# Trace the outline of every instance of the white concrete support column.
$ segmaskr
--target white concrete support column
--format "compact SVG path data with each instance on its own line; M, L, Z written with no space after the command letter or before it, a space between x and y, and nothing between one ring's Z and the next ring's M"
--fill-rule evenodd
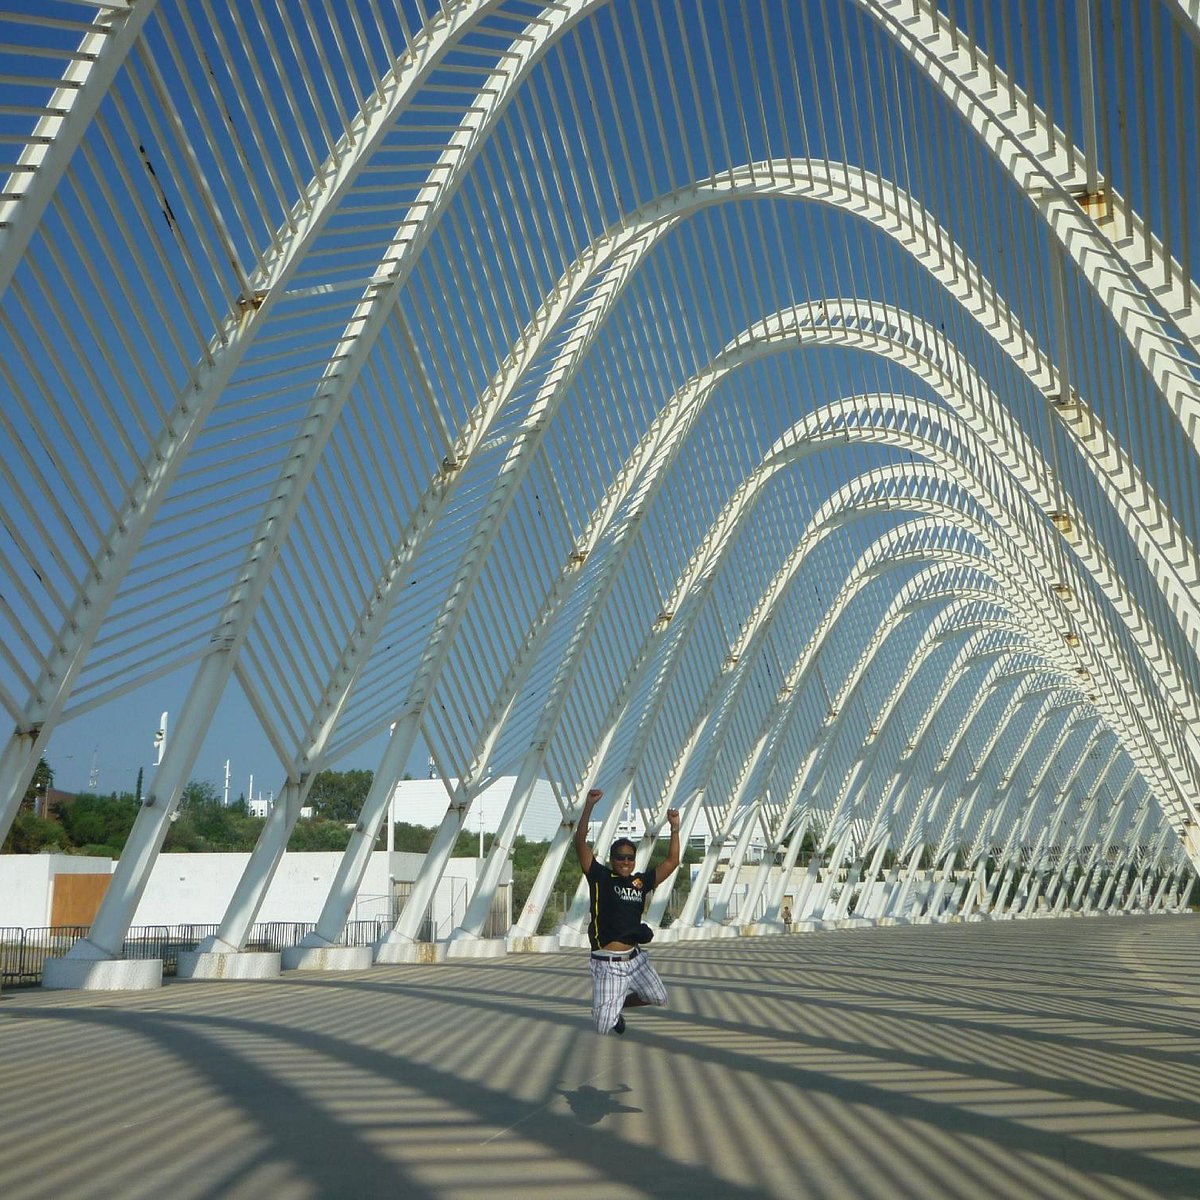
M913 919L909 911L912 900L912 892L919 874L920 862L924 852L924 842L918 842L911 849L900 879L900 883L889 909L888 915L898 921L905 922Z
M847 874L847 880L834 910L834 920L845 921L850 919L852 902L856 905L862 898L866 879L873 880L887 844L887 837L877 837L891 801L895 793L895 774L894 771L883 788L853 863ZM863 865L871 846L876 847L870 865L864 876ZM864 778L864 794L873 772L870 771ZM874 769L878 756L878 752L871 763ZM885 719L891 721L894 712ZM876 748L880 742L878 737L875 742Z
M1177 912L1179 895L1182 880L1180 867L1176 866L1168 874L1166 881L1166 887L1162 898L1160 911L1169 912Z
M855 906L854 915L867 920L877 920L882 902L884 883L879 878L884 858L891 840L885 835L879 839L866 871L859 899Z
M1124 891L1128 868L1127 855L1121 854L1111 868L1097 906L1101 912L1112 914L1119 908L1120 899Z
M1090 827L1096 811L1096 800L1094 794L1083 800L1069 839L1058 864L1044 893L1047 905L1055 916L1060 916L1067 904L1069 888L1068 879L1075 870L1082 869L1080 850L1085 831ZM1103 773L1108 774L1117 757L1115 748Z
M162 761L156 768L150 791L144 799L91 929L62 959L48 960L43 978L46 988L118 988L125 979L134 988L146 987L152 970L145 962L156 963L161 983L162 960L124 960L118 965L123 945L200 747L195 733L205 730L223 692L227 677L220 661L211 656L204 660L184 705L179 724L181 733L168 742ZM106 960L113 964L98 971L92 964Z
M1114 913L1121 910L1126 892L1131 865L1128 854L1122 854L1118 869L1110 879L1106 892L1102 897L1100 906L1102 910Z
M1079 878L1071 895L1070 906L1073 910L1084 913L1084 895L1090 895L1091 889L1091 883L1098 868L1098 862L1094 850L1087 864L1082 870Z
M711 880L724 844L720 836L713 835L696 877L676 923L681 930L689 930L698 925Z
M790 815L790 811L786 811L778 822L779 833L769 842L765 853L748 890L740 921L743 931L751 927L756 931L765 929L779 921L768 922L766 910L760 923L755 921L754 914L767 887L778 854L783 843L783 830Z
M793 914L793 924L810 918L816 898L819 879L821 850L816 847L802 876L796 893Z
M703 806L703 793L694 791L681 808L680 833L681 852L685 853L698 816ZM679 873L677 872L669 886L660 889L656 888L646 911L646 923L652 928L656 929L660 928L674 889L678 885ZM682 769L676 775L668 792L669 797L674 794L681 781Z
M757 922L754 914L763 896L774 862L774 852L767 851L764 856L750 883L747 894L741 910L738 915L739 923L744 931L751 926L757 926L766 922Z
M1043 898L1050 915L1057 917L1061 914L1065 906L1068 890L1066 881L1069 876L1078 866L1078 857L1073 844L1069 852L1065 852L1052 872L1043 889Z
M1105 860L1101 860L1098 864L1090 885L1083 907L1084 914L1088 915L1098 911L1102 911L1112 888L1113 878L1110 864Z
M315 927L292 951L284 952L283 961L284 968L359 969L358 963L368 967L372 960L371 947L342 947L338 945L366 870L383 821L389 809L392 793L412 751L419 728L419 711L409 711L394 726L345 851Z
M1004 919L1013 915L1008 907L1009 897L1014 884L1016 867L1010 862L1001 874L1000 884L998 889L989 901L988 908L989 915L999 919Z
M1095 875L1099 868L1098 858L1093 847L1091 855L1081 870L1080 875L1071 894L1069 906L1073 911L1083 914L1085 897L1091 893Z
M847 858L854 833L848 821L833 850L824 880L820 883L817 896L812 908L812 920L827 920L831 895L841 869Z
M1168 872L1162 874L1159 880L1158 885L1154 890L1148 905L1148 911L1155 914L1164 910L1166 897L1172 880L1172 874Z
M810 824L811 815L807 807L790 841L783 861L780 876L770 895L764 917L764 923L781 922L783 904L791 878ZM791 918L795 919L794 907Z
M314 777L310 775L300 782L288 781L281 790L267 818L258 842L236 887L216 935L201 943L200 950L215 953L227 953L243 949L286 849L287 844L308 794Z
M1040 831L1033 850L1025 864L1025 868L1016 886L1010 907L1013 917L1022 917L1027 915L1027 908L1037 877L1038 867L1050 835L1050 827L1044 825Z
M1118 826L1124 818L1125 810L1133 793L1137 776L1132 769L1118 792L1090 855L1091 868L1082 905L1076 900L1075 908L1080 908L1083 915L1091 915L1094 909L1108 871L1109 850L1115 837Z
M905 773L895 768L884 787L859 852L854 872L858 894L854 900L853 917L862 920L874 919L883 889L878 877L890 842L888 813L904 794L904 788L898 786L901 774L912 772L910 767ZM851 895L846 895L844 904L838 906L841 919L851 919ZM875 849L864 873L863 864L867 852L873 845Z
M1136 877L1141 845L1146 825L1150 816L1151 804L1148 797L1143 803L1128 836L1122 858L1123 867L1120 879L1110 906L1112 910L1124 910L1132 894L1132 877Z
M932 893L925 907L924 918L927 923L934 923L942 919L946 896L951 880L952 865L957 856L957 848L951 847L934 859L932 870L934 885Z
M860 849L849 864L846 873L846 878L834 904L830 916L834 921L841 922L847 919L850 909L851 900L855 898L862 880L863 851Z
M460 782L430 845L404 907L393 928L375 944L375 962L392 963L415 961L423 952L414 951L414 946L448 862L452 855L474 797L466 785Z
M986 895L988 881L985 862L979 859L975 864L971 886L963 906L963 919L974 917L979 920L987 914L977 911Z
M467 937L479 937L490 912L493 900L506 862L513 849L543 757L539 752L527 755L518 773L509 801L498 825L495 839L475 887L460 926L451 934L451 940Z
M180 952L176 977L196 979L271 978L280 975L281 955L277 952L246 952L245 946L311 786L312 775L301 781L288 781L281 790L268 816L255 849L235 888L217 933L202 940L195 952Z
M758 822L758 807L756 803L749 807L744 818L731 854L728 868L719 888L708 918L705 924L713 926L725 924L733 894L748 847Z
M563 821L556 830L525 904L509 935L510 940L529 939L537 937L542 915L573 839L575 821Z

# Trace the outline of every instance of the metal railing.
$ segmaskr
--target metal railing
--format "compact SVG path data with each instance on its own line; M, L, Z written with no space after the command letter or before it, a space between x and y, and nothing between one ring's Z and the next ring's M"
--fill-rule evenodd
M64 956L77 940L88 935L88 926L26 927L0 927L0 986L36 985L40 983L45 959ZM217 934L219 925L132 926L122 948L122 957L129 959L162 959L164 976L175 975L179 953L194 951L205 938ZM315 926L310 922L267 922L253 925L245 949L257 951L279 951L297 945ZM340 940L346 946L367 946L380 939L390 926L385 920L349 921Z

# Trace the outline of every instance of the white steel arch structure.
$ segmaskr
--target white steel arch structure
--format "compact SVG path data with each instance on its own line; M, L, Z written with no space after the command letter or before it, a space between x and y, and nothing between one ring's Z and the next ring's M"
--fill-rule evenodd
M330 961L399 776L421 745L448 782L448 809L421 876L378 958L411 957L433 889L472 802L501 773L518 775L498 841L447 952L473 953L534 782L549 780L564 822L510 936L532 946L587 783L613 795L603 838L629 803L646 819L646 856L672 803L715 836L678 926L690 936L735 931L738 871L756 836L766 853L744 897L775 928L787 896L813 920L1020 914L1185 904L1200 855L1200 312L1196 196L1173 182L1197 174L1198 14L1179 0L760 0L387 0L369 5L189 6L178 0L19 0L1 37L0 407L0 702L11 725L0 751L0 834L7 834L46 746L170 678L186 695L99 917L70 960L118 969L132 916L207 737L234 698L278 759L278 803L208 952L241 952L317 771L353 761L375 777L318 924L303 949ZM819 851L787 891L806 837Z

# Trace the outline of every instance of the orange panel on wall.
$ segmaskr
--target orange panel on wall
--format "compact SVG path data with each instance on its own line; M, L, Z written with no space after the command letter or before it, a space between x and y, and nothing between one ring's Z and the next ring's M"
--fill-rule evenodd
M90 925L95 917L103 897L111 881L111 874L55 874L53 880L51 926L74 925Z

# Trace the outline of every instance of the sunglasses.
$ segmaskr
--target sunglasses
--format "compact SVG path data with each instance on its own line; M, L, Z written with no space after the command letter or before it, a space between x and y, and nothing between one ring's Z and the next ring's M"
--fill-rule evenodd
M635 855L631 854L616 854L612 856L613 861L635 861Z

